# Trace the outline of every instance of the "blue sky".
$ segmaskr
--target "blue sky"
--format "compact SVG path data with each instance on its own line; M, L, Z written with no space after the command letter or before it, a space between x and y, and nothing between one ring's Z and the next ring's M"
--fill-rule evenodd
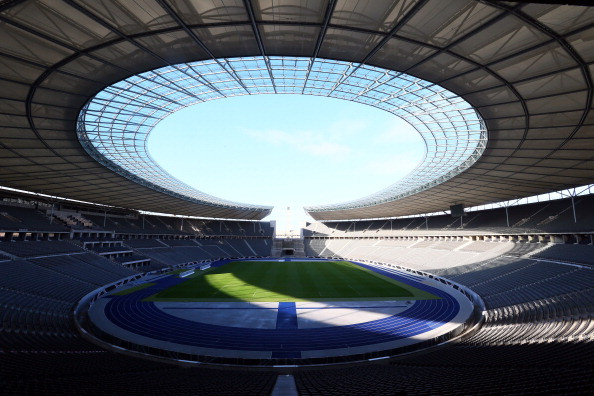
M410 172L422 159L424 152L424 143L416 131L404 121L386 112L369 106L332 98L284 94L244 96L202 103L180 110L161 121L153 130L148 141L149 154L169 173L201 191L218 197L241 202L276 206L269 219L277 221L278 228L297 228L306 218L302 206L343 202L368 195L388 186ZM286 224L289 216L292 223Z

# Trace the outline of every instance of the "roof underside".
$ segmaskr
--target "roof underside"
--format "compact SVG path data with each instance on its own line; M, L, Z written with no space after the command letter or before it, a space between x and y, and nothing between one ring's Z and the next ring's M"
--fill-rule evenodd
M143 186L104 167L88 155L76 138L76 119L84 104L104 87L138 73L183 62L243 56L294 56L327 58L370 65L403 72L437 84L463 97L479 111L489 131L488 147L475 165L444 183L403 199L361 208L312 212L315 219L326 220L395 216L443 210L456 203L474 205L525 196L591 183L594 179L594 130L591 110L594 51L594 7L455 0L395 1L304 0L268 1L214 0L189 1L165 0L136 2L87 0L41 1L6 1L0 9L0 185L126 208L199 216L258 219L268 214L266 210L197 203Z

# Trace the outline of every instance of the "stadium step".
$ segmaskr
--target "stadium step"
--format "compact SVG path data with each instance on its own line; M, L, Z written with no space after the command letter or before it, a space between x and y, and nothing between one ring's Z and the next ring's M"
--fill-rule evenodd
M275 385L271 394L271 396L297 396L298 394L294 377L289 374L284 375L278 375Z

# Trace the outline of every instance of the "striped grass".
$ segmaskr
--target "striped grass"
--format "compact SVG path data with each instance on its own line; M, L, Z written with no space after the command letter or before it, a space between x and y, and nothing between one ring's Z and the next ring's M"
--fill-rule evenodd
M191 277L179 284L162 291L146 299L148 301L189 301L222 302L239 301L262 302L331 301L369 301L435 299L434 295L377 273L347 261L235 261L219 267L211 268L207 273Z

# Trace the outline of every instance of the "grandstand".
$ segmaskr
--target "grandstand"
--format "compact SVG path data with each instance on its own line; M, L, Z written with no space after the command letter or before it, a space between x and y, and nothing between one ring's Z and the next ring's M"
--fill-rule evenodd
M594 365L594 201L590 186L594 179L594 131L592 127L594 7L571 2L436 1L285 0L280 2L151 0L141 1L0 1L0 386L3 394L306 394L592 394ZM86 311L89 304L121 294L123 302L149 282L166 284L184 271L265 258L284 259L288 257L350 261L373 272L452 290L474 300L472 321L412 347L370 350L350 355L299 357L292 351L262 358L195 356L144 346L123 338L103 336ZM202 101L256 93L295 93L335 97L378 107L410 122L425 140L428 155L412 175L375 194L354 201L306 208L314 219L296 240L276 240L273 223L264 220L272 208L214 197L190 187L164 172L146 152L146 139L156 122L176 110ZM508 202L563 190L562 198L512 205ZM449 211L454 204L467 208L461 217L453 217ZM383 335L381 329L372 329L356 342ZM234 343L252 345L261 341L233 336ZM277 326L290 333L296 324L289 320ZM326 343L343 344L330 336Z

